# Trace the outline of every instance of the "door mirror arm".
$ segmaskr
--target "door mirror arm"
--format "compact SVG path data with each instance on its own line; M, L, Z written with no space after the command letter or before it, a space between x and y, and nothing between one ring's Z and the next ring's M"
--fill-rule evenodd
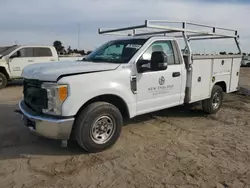
M14 53L10 56L9 55L9 59L13 59L16 58L21 57L21 55L20 51L17 51Z

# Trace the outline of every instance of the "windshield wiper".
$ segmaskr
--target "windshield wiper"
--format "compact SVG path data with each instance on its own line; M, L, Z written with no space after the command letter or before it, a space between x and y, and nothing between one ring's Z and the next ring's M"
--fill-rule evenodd
M97 62L103 62L114 63L118 63L118 62L110 60L112 59L107 60L109 59L96 58L95 59L91 59L88 61Z

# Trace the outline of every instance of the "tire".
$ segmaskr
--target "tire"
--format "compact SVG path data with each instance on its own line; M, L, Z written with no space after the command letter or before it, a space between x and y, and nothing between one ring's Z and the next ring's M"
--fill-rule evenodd
M5 88L8 82L8 80L6 76L2 73L0 71L0 89L1 89Z
M215 85L212 90L211 95L211 97L210 98L203 101L202 102L202 107L204 112L211 114L217 113L221 107L223 100L223 90L220 86L216 85Z
M114 145L120 136L123 124L123 118L118 108L111 104L106 102L96 102L89 105L78 115L76 119L74 132L74 136L79 146L86 150L87 152L92 153L100 152ZM113 130L111 126L113 122ZM100 134L105 132L106 130L106 134Z

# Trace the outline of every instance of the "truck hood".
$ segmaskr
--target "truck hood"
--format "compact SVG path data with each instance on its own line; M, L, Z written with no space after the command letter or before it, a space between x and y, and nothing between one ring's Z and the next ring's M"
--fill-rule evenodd
M32 79L36 79L44 81L57 81L58 78L67 75L82 74L87 73L104 71L113 70L117 68L120 64L108 63L102 63L100 62L96 63L84 61L58 61L60 62L56 62L50 63L52 62L44 63L38 63L26 66L23 70L22 75L23 78Z

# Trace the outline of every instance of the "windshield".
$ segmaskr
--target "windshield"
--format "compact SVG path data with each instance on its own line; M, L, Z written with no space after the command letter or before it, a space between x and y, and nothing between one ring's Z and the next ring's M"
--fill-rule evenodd
M0 47L0 54L4 56L7 55L17 48L19 46L14 45L16 46L10 46Z
M130 39L128 40L116 40L108 42L98 48L90 54L84 59L84 61L101 62L120 63L128 63L129 61L134 55L142 46L147 40L148 39Z

